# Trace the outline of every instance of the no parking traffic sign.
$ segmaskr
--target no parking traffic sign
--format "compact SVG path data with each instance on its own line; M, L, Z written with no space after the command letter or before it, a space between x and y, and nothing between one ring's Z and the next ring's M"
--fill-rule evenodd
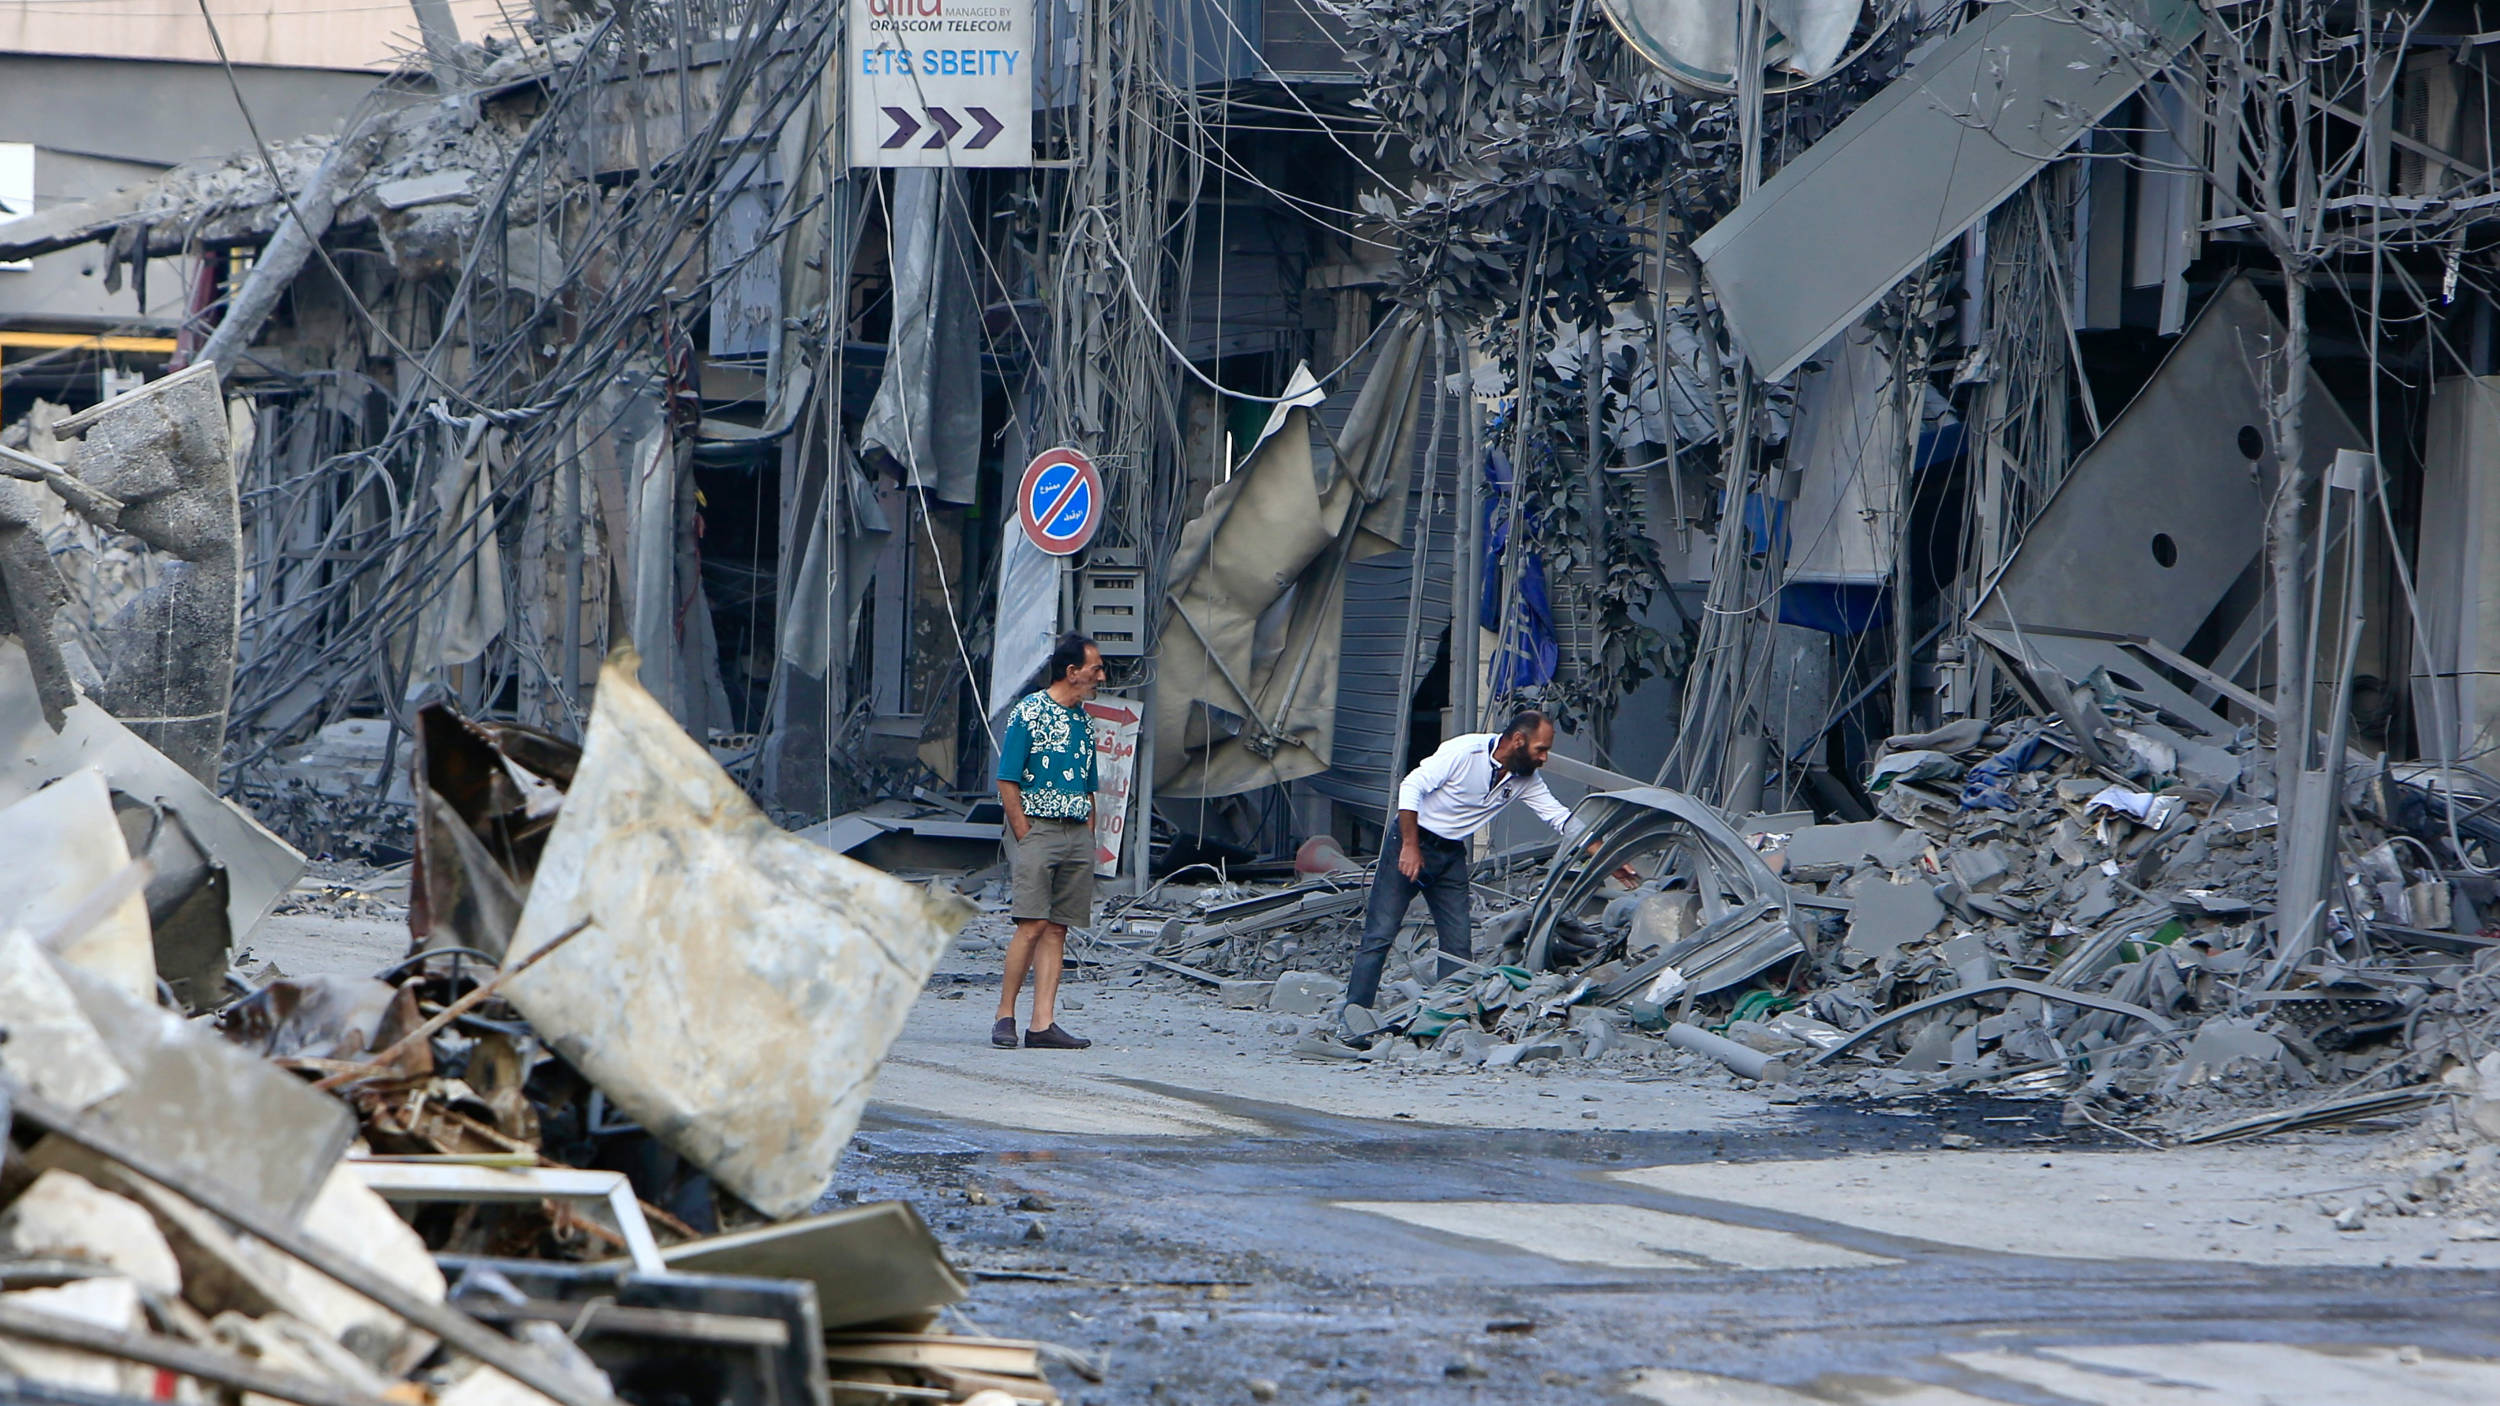
M1025 534L1043 553L1064 557L1084 549L1099 528L1106 506L1102 481L1088 457L1074 448L1060 447L1040 453L1025 469L1016 497L1016 511Z

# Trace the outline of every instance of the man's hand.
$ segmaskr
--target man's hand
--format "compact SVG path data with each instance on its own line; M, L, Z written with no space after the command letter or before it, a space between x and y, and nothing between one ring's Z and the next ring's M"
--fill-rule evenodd
M1638 887L1642 881L1642 877L1632 866L1626 864L1618 867L1614 872L1614 877L1629 887Z
M1411 839L1403 843L1398 861L1398 871L1410 881L1419 880L1423 865L1423 858L1420 845Z
M1002 780L996 784L1007 829L1015 841L1022 842L1029 835L1031 823L1023 808L1021 798L1021 785Z

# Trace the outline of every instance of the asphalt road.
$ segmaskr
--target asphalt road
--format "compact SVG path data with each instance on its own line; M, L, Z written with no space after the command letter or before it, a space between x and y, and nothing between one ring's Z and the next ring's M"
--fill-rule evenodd
M1601 1070L1457 1076L1300 1062L1259 1018L1175 991L1092 989L1082 1014L1103 1044L1078 1056L992 1051L981 1043L996 992L968 974L961 996L925 996L835 1183L840 1197L912 1199L977 1283L964 1326L1066 1344L1101 1380L1062 1364L1053 1377L1078 1402L1660 1401L1682 1403L2135 1403L2452 1402L2500 1400L2500 1264L2491 1245L2452 1243L2436 1218L2385 1218L2343 1234L2317 1208L2378 1176L2370 1139L2345 1137L2156 1154L2075 1139L2048 1100L1778 1106L1720 1080L1629 1085ZM1948 1130L1979 1140L1968 1152L1941 1149Z
M1289 1053L1296 1022L1271 1012L1225 1010L1193 988L1121 976L1072 984L1064 1021L1099 1041L1084 1053L997 1051L986 1044L998 978L976 954L949 959L885 1064L870 1115L835 1176L835 1196L913 1200L976 1283L956 1326L1065 1344L1100 1381L1064 1363L1052 1372L1073 1402L1667 1402L1687 1406L1971 1406L1976 1403L2214 1406L2500 1402L2500 1247L2439 1216L2373 1214L2347 1232L2323 1215L2407 1176L2387 1135L2319 1134L2154 1153L2061 1127L2054 1100L1781 1104L1711 1068L1664 1071L1654 1059L1483 1072L1433 1062L1313 1064ZM405 947L390 916L308 915L267 924L254 946L292 972L370 971Z

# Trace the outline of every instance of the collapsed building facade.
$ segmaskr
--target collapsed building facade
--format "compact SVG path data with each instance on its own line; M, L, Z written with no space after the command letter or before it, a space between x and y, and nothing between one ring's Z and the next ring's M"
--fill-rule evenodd
M1530 971L1619 962L1586 985L1626 1002L1882 983L1813 1010L1830 1030L2007 979L2149 1009L2158 948L2240 954L2215 1008L2244 1012L2302 987L2406 1030L2442 987L2332 991L2378 953L2476 959L2494 889L2480 758L2500 726L2486 586L2498 364L2488 40L2465 5L2265 12L2153 2L1488 5L1459 0L1033 8L1030 148L992 164L993 122L862 102L879 6L557 4L490 45L433 47L427 93L368 106L333 139L258 132L253 149L0 226L0 259L95 245L141 289L149 266L190 290L173 362L217 367L238 452L235 663L214 782L307 848L422 849L427 790L406 781L425 705L574 738L611 649L634 645L643 688L793 829L871 806L874 832L977 839L993 729L1064 628L1096 637L1136 734L1117 866L1138 884L1197 859L1252 873L1316 835L1375 850L1398 774L1442 740L1533 704L1564 721L1564 779L1600 792L1655 785L1727 822L1698 915L1595 918L1592 885L1560 865L1512 951ZM79 603L61 614L109 708L113 623L148 584L123 539L57 515L37 526ZM1105 508L1082 553L1050 556L1017 521L1023 467L1060 445L1090 456ZM75 469L56 406L0 381L21 458Z

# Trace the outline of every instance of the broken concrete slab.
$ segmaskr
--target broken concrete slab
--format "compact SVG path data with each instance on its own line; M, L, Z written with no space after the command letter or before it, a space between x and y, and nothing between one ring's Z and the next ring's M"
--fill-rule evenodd
M1904 836L1913 832L1887 819L1814 826L1791 833L1785 852L1788 877L1801 882L1824 882L1873 858L1891 854Z
M1496 1044L1485 1052L1482 1062L1488 1068L1520 1066L1540 1061L1548 1061L1564 1057L1568 1049L1563 1041L1550 1035L1520 1041Z
M1501 1042L1485 1031L1465 1023L1452 1023L1436 1039L1433 1047L1457 1062L1470 1065L1481 1065L1489 1052Z
M25 1153L26 1165L40 1171L63 1170L127 1198L147 1209L179 1264L185 1302L210 1318L229 1310L255 1316L283 1311L302 1315L302 1307L266 1270L265 1261L243 1249L243 1238L207 1212L165 1188L57 1136L47 1136Z
M2264 1022L2258 1018L2215 1017L2202 1023L2165 1082L2167 1092L2209 1081L2242 1060L2271 1065L2283 1060L2287 1051L2281 1040L2259 1028Z
M446 168L422 175L383 182L373 187L371 194L374 200L387 209L401 210L432 203L468 199L477 173L463 168Z
M546 1362L397 1278L386 1254L380 1267L368 1261L362 1240L350 1249L297 1228L298 1217L273 1217L220 1182L144 1152L109 1128L27 1104L17 1114L51 1133L26 1153L31 1166L68 1168L147 1205L183 1267L185 1298L203 1313L238 1313L268 1323L280 1315L309 1325L313 1315L269 1269L273 1256L290 1259L379 1304L400 1321L445 1340L453 1349L529 1380L565 1406L612 1406L607 1395L589 1396L548 1370ZM314 1332L301 1343L320 1354L335 1375L363 1373L359 1358Z
M102 772L83 767L0 810L0 851L15 872L35 880L0 887L0 930L15 926L37 936L48 934L129 863L130 855ZM153 1000L157 972L148 910L142 894L135 890L82 931L65 933L55 950L67 960L111 980L135 999Z
M1975 933L1962 933L1939 945L1938 954L1955 972L1963 986L1976 986L1996 977L1994 957L1983 938Z
M1217 988L1218 999L1226 1008L1251 1010L1260 1009L1266 1005L1275 983L1270 981L1227 979L1220 982Z
M1950 1019L1938 1018L1929 1021L1917 1031L1893 1067L1904 1072L1929 1073L1940 1070L1950 1061L1957 1032Z
M1315 1031L1303 1034L1292 1046L1293 1053L1303 1058L1356 1061L1366 1058L1364 1051L1324 1033Z
M2114 878L2096 871L2086 877L2083 893L2068 908L2065 915L2069 921L2079 924L2093 924L2116 910L2121 899Z
M1306 1016L1320 1016L1344 996L1344 983L1337 978L1321 973L1288 971L1277 977L1267 1000L1268 1008L1281 1013Z
M335 1247L356 1252L366 1265L429 1303L442 1303L448 1286L423 1239L384 1198L366 1186L352 1163L342 1162L330 1169L301 1224L304 1233ZM304 1264L251 1240L244 1245L281 1289L302 1306L299 1315L364 1358L397 1374L411 1368L434 1347L435 1339L380 1306Z
M1956 848L1947 856L1947 865L1965 890L1976 893L2002 881L2011 870L2012 864L2002 845L1993 840L1980 845Z
M0 636L0 760L0 806L14 803L83 768L96 768L115 792L174 815L224 871L224 909L230 936L237 940L251 931L304 872L303 856L260 825L248 813L219 797L90 699L81 698L67 710L57 734L45 721L26 653L15 636Z
M0 1371L29 1381L132 1399L151 1399L158 1372L152 1368L94 1353L0 1336ZM139 1333L147 1327L139 1286L126 1277L99 1277L48 1288L0 1294L0 1306L125 1333Z
M158 1294L173 1295L181 1291L181 1274L173 1252L145 1208L65 1170L46 1170L0 1214L0 1249L17 1256L76 1260L103 1266Z
M1930 884L1914 880L1908 883L1873 882L1861 889L1850 909L1847 945L1870 960L1879 961L1903 945L1927 938L1946 917L1945 907Z
M213 359L206 359L64 417L52 426L54 436L79 439L73 470L82 482L119 500L110 526L165 555L157 583L97 629L102 676L93 700L205 787L216 787L237 659L242 553L236 457L249 438L237 439Z
M7 1032L6 1066L10 1076L38 1095L81 1113L128 1087L129 1075L113 1058L92 1021L60 976L55 964L22 929L0 930L0 1026Z
M152 1004L135 1002L104 978L58 962L54 967L114 1059L129 1074L129 1086L89 1109L87 1119L158 1162L220 1185L264 1214L291 1224L304 1213L356 1131L349 1108L261 1058Z
M512 977L505 991L547 1041L626 1114L769 1216L795 1216L816 1201L862 1114L878 1067L942 951L973 909L954 894L917 886L825 850L778 828L636 681L639 659L621 650L604 665L580 766L542 856L510 955L520 959L580 927L585 930L542 964Z
M1340 1014L1341 1023L1347 1035L1357 1038L1375 1035L1390 1023L1389 1016L1372 1007L1349 1005L1343 1008ZM1402 1020L1411 1015L1416 1007L1413 1001L1405 1001L1390 1013Z

